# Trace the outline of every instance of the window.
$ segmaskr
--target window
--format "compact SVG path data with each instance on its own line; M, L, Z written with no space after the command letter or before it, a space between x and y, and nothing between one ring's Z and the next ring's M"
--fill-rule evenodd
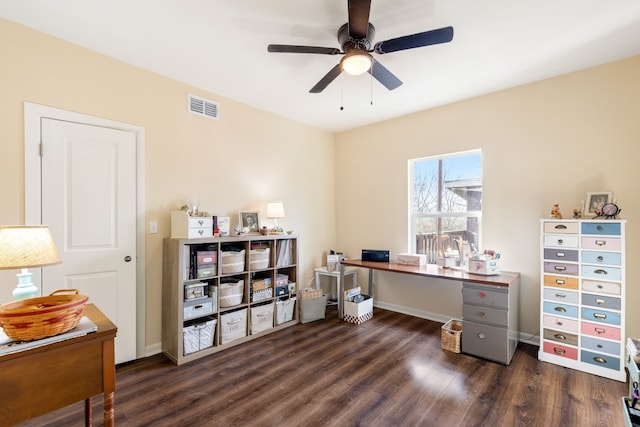
M461 243L468 242L470 250L474 251L479 249L481 236L480 228L482 211L482 155L480 150L426 158L409 160L409 199L411 252L419 254L426 254L428 263L436 263L438 255L448 252L455 254L459 253Z

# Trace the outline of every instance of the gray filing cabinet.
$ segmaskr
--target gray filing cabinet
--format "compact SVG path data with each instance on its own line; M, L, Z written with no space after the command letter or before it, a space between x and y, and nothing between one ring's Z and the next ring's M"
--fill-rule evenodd
M461 352L509 365L518 343L518 302L519 280L509 286L493 285L464 282L462 290L463 296L463 325L461 337Z

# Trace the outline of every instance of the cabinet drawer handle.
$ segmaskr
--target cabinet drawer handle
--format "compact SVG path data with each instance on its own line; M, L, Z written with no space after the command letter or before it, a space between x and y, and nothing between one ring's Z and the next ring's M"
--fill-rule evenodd
M597 287L599 289L604 289L604 286L600 284L598 284Z
M556 257L565 257L565 253L563 252L556 252Z
M487 316L487 313L485 312L479 312L479 317L484 318L488 317Z
M559 306L557 306L553 309L556 311L560 312L564 312L568 311L563 307Z
M593 271L595 272L594 273L598 274L602 274L606 275L609 273L605 270L601 269L597 269Z
M605 300L600 298L596 298L595 302L597 302L595 303L599 305L603 305L605 304Z
M561 285L565 284L565 280L560 279L556 279L556 284Z
M565 341L568 338L565 335L561 334L555 334L554 336L556 339Z
M566 294L558 293L557 294L556 292L555 297L560 298L566 298Z
M601 334L600 335L605 333L606 331L605 329L599 328L594 328L594 330L597 334Z
M483 333L478 333L477 335L479 339L485 339L485 334Z
M562 224L558 224L553 228L563 230L568 228L564 225Z
M563 322L558 320L556 320L555 324L559 326L562 326L563 324Z
M601 246L605 246L606 244L606 240L596 240L595 243L596 245Z
M198 234L203 235L204 231L205 230L198 230Z
M594 313L593 315L596 319L603 320L607 318L607 316L606 314L598 313Z
M554 266L554 269L557 271L565 271L566 269L566 267L564 266Z
M598 226L596 227L598 231L603 231L604 229L604 227L600 225L596 225Z
M602 357L598 356L593 358L594 361L601 364L605 364L608 362Z
M559 348L555 348L554 346L554 353L558 354L559 355L564 355L566 352L566 350Z
M603 256L599 256L595 259L599 262L603 262L604 261L604 257Z
M563 239L558 239L557 242L558 245L562 245L564 243Z

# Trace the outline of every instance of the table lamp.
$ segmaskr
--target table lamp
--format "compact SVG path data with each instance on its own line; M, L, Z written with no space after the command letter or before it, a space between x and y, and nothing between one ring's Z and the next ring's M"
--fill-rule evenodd
M279 202L267 202L267 209L266 216L270 219L274 219L274 230L278 230L277 219L280 218L284 218L285 215L284 212L283 202L277 201Z
M61 261L49 230L47 226L0 226L0 269L22 269L21 273L17 274L18 283L12 294L16 300L37 297L40 289L32 283L32 273L27 270L31 267L40 267L60 263Z

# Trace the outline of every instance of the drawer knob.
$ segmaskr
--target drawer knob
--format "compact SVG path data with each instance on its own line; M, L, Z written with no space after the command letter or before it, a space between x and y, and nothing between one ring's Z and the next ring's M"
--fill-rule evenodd
M599 225L596 227L598 231L603 231L604 229L604 227L600 225Z
M553 228L563 230L568 228L564 225L562 224L558 224Z
M478 333L477 335L479 339L485 339L485 334L483 333Z
M599 305L603 305L605 304L605 300L600 298L598 298L594 301Z
M554 269L557 271L565 271L566 269L566 267L564 266L554 266Z
M558 298L566 298L566 294L558 293L557 293L554 295Z
M554 310L560 312L564 312L568 311L563 307L559 306L554 307Z
M605 364L608 362L602 357L598 356L593 358L594 361L601 364Z
M560 355L564 355L566 352L566 350L559 348L554 347L554 349L553 349L556 354Z
M479 317L484 318L488 317L487 316L487 313L485 312L480 312L479 315Z
M556 339L565 341L568 338L565 335L561 334L555 334L554 336Z
M604 240L597 240L596 239L595 244L599 246L604 246L606 245L606 241Z
M598 262L602 262L604 261L604 257L603 256L599 256L596 258Z
M558 239L557 242L558 245L562 245L564 243L563 239Z
M605 329L599 328L595 328L594 330L597 334L601 334L600 335L605 333L606 332Z
M561 326L563 325L563 322L558 320L555 321L556 325Z
M561 285L565 284L565 280L560 279L556 279L556 284Z
M556 256L559 257L565 257L565 253L563 252L556 252Z
M593 315L596 319L603 320L607 318L607 315L602 313L594 313Z
M597 274L601 274L605 275L609 273L605 270L601 269L597 269L593 271Z

